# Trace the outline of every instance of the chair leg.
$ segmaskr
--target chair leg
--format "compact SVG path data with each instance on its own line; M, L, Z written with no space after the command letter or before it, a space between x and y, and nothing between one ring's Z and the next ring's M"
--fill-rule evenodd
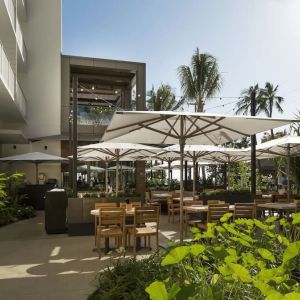
M101 257L101 240L100 236L97 235L97 242L98 254L100 260Z
M172 215L173 225L174 223L174 214L175 216L174 211L172 211Z
M136 256L136 236L137 235L133 234L133 254L135 258Z
M168 223L170 223L170 212L168 208Z
M151 248L151 242L150 244L151 240L151 236L148 236L148 246L150 250Z
M157 231L156 238L156 250L158 253L159 249L159 238L158 233Z

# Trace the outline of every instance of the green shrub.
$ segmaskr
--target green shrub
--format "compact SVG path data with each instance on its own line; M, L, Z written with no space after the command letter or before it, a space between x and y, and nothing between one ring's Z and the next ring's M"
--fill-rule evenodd
M163 277L162 268L160 264L161 258L158 254L156 254L142 260L137 260L133 258L123 261L119 260L113 267L108 267L102 272L100 272L96 280L97 290L87 298L90 300L127 300L150 299L144 289L155 279L161 280Z
M36 215L35 212L34 208L31 206L22 206L16 209L16 217L21 220L22 219L26 219L34 217Z
M264 222L257 220L238 219L231 223L227 223L233 214L226 214L221 220L221 224L209 224L206 232L202 233L194 227L193 231L196 236L192 242L173 247L163 258L161 264L168 273L162 280L157 279L148 286L146 290L152 300L193 299L265 299L269 300L290 299L300 299L300 279L299 275L300 265L300 213L293 215L293 222L288 222L285 218L279 221L274 217L270 217ZM279 224L282 230L279 231Z

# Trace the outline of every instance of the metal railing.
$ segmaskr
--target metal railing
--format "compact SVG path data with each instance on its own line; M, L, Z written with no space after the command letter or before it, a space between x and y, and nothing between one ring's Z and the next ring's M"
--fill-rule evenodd
M11 96L14 98L15 92L15 76L9 61L5 53L4 48L1 42L0 43L0 76L3 82Z

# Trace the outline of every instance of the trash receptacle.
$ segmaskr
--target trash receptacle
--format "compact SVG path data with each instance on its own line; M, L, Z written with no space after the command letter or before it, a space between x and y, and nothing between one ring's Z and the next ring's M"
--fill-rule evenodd
M67 196L66 192L62 189L53 189L53 190L46 192L45 201L45 229L48 234L52 234L65 233L66 231L66 218L67 200Z

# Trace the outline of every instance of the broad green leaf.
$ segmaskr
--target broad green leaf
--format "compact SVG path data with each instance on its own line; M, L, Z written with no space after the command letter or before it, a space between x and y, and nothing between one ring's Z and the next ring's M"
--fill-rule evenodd
M233 215L232 213L227 213L223 215L220 219L221 222L223 223L228 221Z
M261 255L261 257L272 262L276 262L276 260L273 254L268 250L264 248L259 248L258 250L257 248L257 252Z
M222 265L218 267L218 269L221 274L222 275L226 277L227 276L232 275L233 271L226 265Z
M283 298L282 299L282 294L279 293L279 292L275 292L271 294L264 299L267 300L282 300Z
M200 233L200 230L196 227L192 227L191 230L192 233L195 234Z
M292 224L295 225L300 224L300 212L298 213L296 213L292 214L292 220L293 218Z
M252 282L252 279L250 274L248 270L243 266L239 264L231 263L227 263L228 267L232 270L234 274L236 274L239 279L244 282Z
M287 247L290 243L289 240L285 237L281 235L278 235L277 238L280 243L286 245Z
M178 283L174 283L171 288L168 294L168 299L172 299L180 292L181 288Z
M181 289L176 296L176 300L185 300L196 295L196 285L192 284L187 286L186 286L182 288Z
M245 262L249 265L252 266L256 264L257 262L257 260L251 252L246 252L248 253L243 254L243 258L244 262Z
M151 300L169 300L168 292L167 291L164 283L160 281L155 281L149 285L146 289L146 291L149 295Z
M163 259L161 263L162 266L170 265L179 263L188 255L190 251L190 247L188 246L179 246L171 250L170 251Z
M267 225L256 219L254 221L255 225L265 231L269 230L270 228L271 227Z
M240 244L246 247L250 248L252 247L250 243L246 241L241 238L235 237L231 237L231 240L239 242Z
M289 244L284 252L283 257L283 263L285 263L291 259L292 259L300 254L300 241L298 241Z
M254 281L253 284L255 287L259 289L264 296L270 296L274 295L274 297L276 297L276 295L281 296L281 294L279 293L269 285L266 283L259 281ZM270 299L272 299L271 297ZM273 298L275 299L277 298Z
M270 216L272 217L268 217L265 221L267 223L272 223L277 220L277 217L275 216Z
M211 279L211 283L212 285L216 284L220 276L219 274L214 274Z
M285 300L299 300L300 298L300 293L295 292L291 292L291 293L286 294L280 299Z
M190 251L192 255L197 256L203 252L205 251L206 247L203 245L199 244L195 244L190 247Z

